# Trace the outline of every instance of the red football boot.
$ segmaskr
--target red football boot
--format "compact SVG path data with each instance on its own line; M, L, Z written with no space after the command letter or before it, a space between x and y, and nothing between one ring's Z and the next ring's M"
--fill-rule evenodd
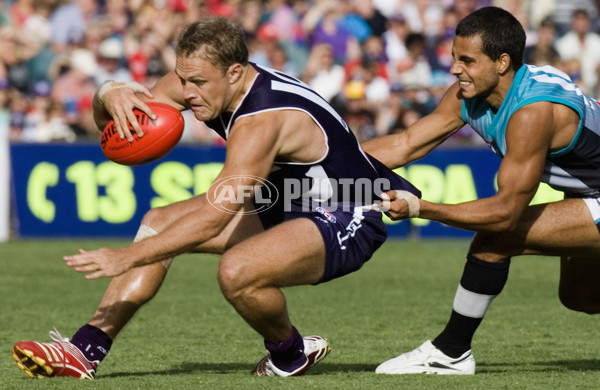
M90 362L76 346L69 342L69 338L64 338L55 330L48 333L54 342L43 343L32 341L20 341L15 344L12 349L13 358L17 363L19 369L25 372L31 378L36 378L59 376L66 376L78 378L94 380L98 361Z

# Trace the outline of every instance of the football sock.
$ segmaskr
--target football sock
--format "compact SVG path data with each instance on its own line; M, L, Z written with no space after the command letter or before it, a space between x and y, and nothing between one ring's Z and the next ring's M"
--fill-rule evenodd
M304 340L295 327L292 327L292 335L287 339L279 343L270 343L265 341L265 347L270 352L273 363L280 369L289 372L291 372L305 364L307 359L304 353Z
M72 338L71 343L75 345L84 355L89 361L102 361L107 354L112 344L112 339L104 332L100 329L92 325L86 324L78 330Z
M445 328L440 335L432 341L433 345L447 355L455 358L460 356L470 349L473 336L493 299L501 292L508 278L510 260L502 263L492 263L483 261L469 254L466 262L461 280L456 293L450 318Z

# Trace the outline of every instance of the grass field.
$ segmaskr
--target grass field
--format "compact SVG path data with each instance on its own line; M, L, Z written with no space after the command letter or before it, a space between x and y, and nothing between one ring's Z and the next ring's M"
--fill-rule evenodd
M473 351L477 364L477 375L468 377L417 376L387 376L373 374L377 364L400 353L414 348L440 332L448 317L468 246L468 241L388 241L369 263L356 273L320 286L305 286L287 289L288 304L293 322L303 334L319 334L328 338L333 349L329 357L301 378L256 378L248 374L265 352L261 340L238 316L221 296L215 277L218 257L193 255L178 258L158 296L141 310L115 341L111 353L100 366L96 382L85 382L67 378L31 380L18 370L10 355L11 344L22 339L49 340L47 332L54 327L69 338L93 313L108 280L88 281L63 265L62 255L76 252L78 248L93 249L100 246L117 246L121 241L17 241L0 244L0 305L2 313L0 319L0 389L311 389L600 389L600 362L597 318L569 311L561 306L557 298L558 262L556 258L529 257L514 260L506 289L492 306L474 339Z

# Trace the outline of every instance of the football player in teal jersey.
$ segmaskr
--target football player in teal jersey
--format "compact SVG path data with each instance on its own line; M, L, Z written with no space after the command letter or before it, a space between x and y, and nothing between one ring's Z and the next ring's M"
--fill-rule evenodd
M436 110L400 133L375 139L364 144L365 150L391 168L401 167L426 155L466 124L470 125L502 159L497 176L498 190L494 196L454 205L431 203L400 191L389 191L391 206L390 216L396 219L419 217L476 232L467 255L467 261L454 299L452 313L444 330L432 341L427 341L416 349L381 364L375 372L389 374L426 373L449 374L475 374L475 361L471 353L471 341L491 302L503 290L512 257L520 255L561 256L559 295L562 303L570 309L590 313L600 313L600 293L598 281L600 262L600 106L573 84L566 74L550 66L535 67L522 63L526 33L514 16L499 7L484 7L465 17L457 26L452 50L453 62L450 73L458 79L446 92ZM529 205L541 181L565 193L565 200L547 204Z

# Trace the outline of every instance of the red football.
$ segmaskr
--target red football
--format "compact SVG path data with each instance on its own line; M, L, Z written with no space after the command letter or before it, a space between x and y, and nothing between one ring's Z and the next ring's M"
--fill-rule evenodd
M180 112L173 107L163 103L153 102L147 102L147 104L157 116L157 120L153 120L140 110L134 109L135 115L144 133L143 137L138 137L136 133L132 131L133 141L129 142L126 138L120 138L112 120L105 127L101 136L101 147L103 152L108 159L123 165L137 165L146 164L161 158L170 152L179 141L183 133L184 121Z

